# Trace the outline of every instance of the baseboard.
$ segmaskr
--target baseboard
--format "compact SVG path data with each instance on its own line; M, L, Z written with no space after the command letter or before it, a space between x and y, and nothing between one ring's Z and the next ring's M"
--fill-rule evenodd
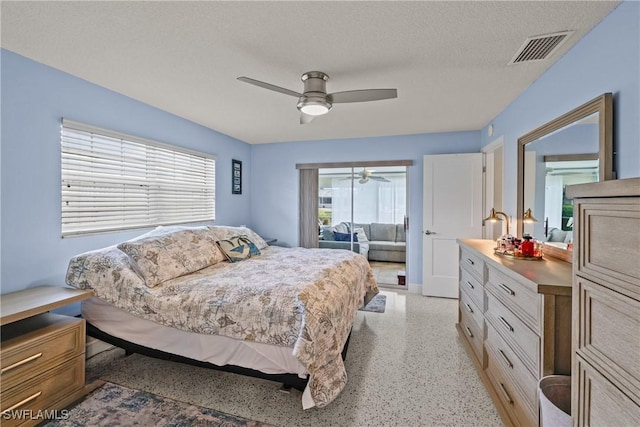
M86 358L89 358L95 355L108 350L109 350L115 347L110 344L104 342L92 337L87 337L86 346Z
M408 288L408 292L410 293L414 293L421 294L422 292L422 284L414 283L409 283Z

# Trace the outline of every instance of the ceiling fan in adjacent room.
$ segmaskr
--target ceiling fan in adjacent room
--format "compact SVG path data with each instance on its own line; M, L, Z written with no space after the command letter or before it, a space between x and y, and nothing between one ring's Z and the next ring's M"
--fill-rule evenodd
M383 182L392 182L386 178L380 176L372 175L376 170L371 170L363 169L362 171L353 175L353 177L345 178L344 179L360 179L357 181L361 184L364 184L372 180Z
M326 89L326 83L330 77L326 74L319 71L311 71L303 74L301 78L304 83L304 92L300 93L284 88L247 77L237 77L238 80L277 92L296 97L298 98L297 108L301 111L300 123L305 124L310 123L314 117L328 113L334 103L345 103L374 101L388 99L397 98L397 89L372 89L345 91L327 94Z

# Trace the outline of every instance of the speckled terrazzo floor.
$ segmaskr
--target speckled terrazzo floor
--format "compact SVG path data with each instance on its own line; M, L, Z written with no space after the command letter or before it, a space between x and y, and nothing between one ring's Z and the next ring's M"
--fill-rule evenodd
M387 297L386 313L358 312L353 331L346 362L349 379L347 386L336 400L325 408L302 411L300 400L301 393L294 390L289 394L278 392L280 385L272 382L133 355L125 358L122 351L111 351L88 360L88 375L184 402L202 406L238 416L279 426L502 426L501 420L457 335L455 328L457 301L425 297L400 291L382 291Z

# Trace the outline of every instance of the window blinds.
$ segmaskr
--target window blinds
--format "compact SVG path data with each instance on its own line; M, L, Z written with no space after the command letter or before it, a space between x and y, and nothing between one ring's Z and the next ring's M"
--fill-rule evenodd
M61 134L62 190L62 237L66 236L171 224L215 220L215 157L71 121L63 118Z

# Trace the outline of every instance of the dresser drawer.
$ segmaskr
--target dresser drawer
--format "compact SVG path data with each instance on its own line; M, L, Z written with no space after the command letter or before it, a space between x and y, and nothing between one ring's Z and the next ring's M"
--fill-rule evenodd
M19 414L25 414L21 411L30 411L34 414L42 410L63 409L55 406L55 404L84 388L84 376L85 362L84 355L79 355L73 359L57 366L12 388L2 392L0 396L0 408L3 412L2 425L6 427L17 425L25 421L19 418ZM9 411L14 417L6 415L4 411Z
M484 262L481 256L461 248L460 251L460 258L459 262L461 268L467 271L475 277L479 282L484 282Z
M477 306L471 298L465 292L461 292L460 294L459 309L466 312L469 317L473 320L477 327L477 328L481 328L484 322L484 314Z
M459 285L461 290L465 292L474 302L483 313L485 309L484 294L484 287L482 286L482 282L478 281L475 277L465 270L461 269L460 272L460 281Z
M577 350L579 354L608 376L614 379L633 393L640 401L640 301L625 296L616 292L612 292L599 284L577 277L576 282L576 292L579 328L581 332L577 337Z
M2 346L0 350L1 386L3 392L26 379L37 375L61 362L72 358L85 352L85 320L51 313L46 313L17 322L2 327Z
M487 351L487 367L485 371L490 382L504 408L506 409L514 425L518 425L534 427L538 427L538 421L537 410L530 407L527 400L521 393L509 377L502 368L502 362L496 359L494 354L490 351Z
M505 342L490 323L487 327L487 333L485 341L485 347L488 352L492 352L495 363L500 363L504 371L518 387L520 391L525 398L529 407L535 412L538 406L537 389L537 381L517 355L513 351Z
M640 426L640 402L632 399L609 381L581 357L577 356L572 387L577 387L573 394L572 418L576 419L577 425L592 426Z
M487 310L485 313L485 317L488 321L523 362L534 376L539 377L539 360L540 338L530 329L514 314L489 293L487 296Z
M483 361L483 344L484 336L483 338L484 326L482 325L478 326L472 318L471 318L466 310L460 310L460 327L465 337L470 344L477 358L482 365Z
M582 276L594 281L604 283L612 289L640 300L640 233L636 232L640 229L640 209L639 198L620 198L579 200L576 207L579 223L579 236L577 273Z
M523 284L498 271L494 268L488 266L488 279L485 288L491 290L496 298L498 299L532 329L538 333L540 330L540 319L541 315L540 302L538 295ZM534 261L520 261L523 262L536 262Z

